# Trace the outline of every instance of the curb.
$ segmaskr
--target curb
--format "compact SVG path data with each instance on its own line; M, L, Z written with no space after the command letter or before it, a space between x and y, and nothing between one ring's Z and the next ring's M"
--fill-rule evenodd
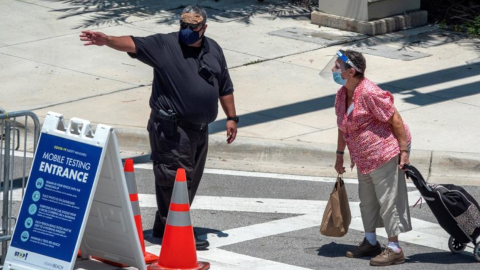
M242 137L238 137L233 144L227 144L223 135L211 134L209 138L209 150L206 167L216 169L247 171L330 177L338 176L334 169L336 144L324 144L293 141L284 141ZM447 152L412 149L411 158L411 163L419 169L427 180L432 183L451 183L461 185L480 185L480 154L474 153ZM122 157L136 158L140 162L149 162L148 156L150 152L148 133L145 129L116 129L117 136ZM355 171L343 174L347 178L358 178ZM349 156L346 152L344 164L348 167Z

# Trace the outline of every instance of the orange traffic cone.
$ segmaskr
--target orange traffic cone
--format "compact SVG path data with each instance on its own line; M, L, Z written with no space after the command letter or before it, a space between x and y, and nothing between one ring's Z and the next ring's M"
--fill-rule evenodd
M146 252L145 247L144 239L142 222L141 217L140 206L138 200L138 194L133 163L133 159L125 159L124 172L125 176L130 199L134 216L137 232L140 242L144 258L146 264L150 264L158 260L158 256L148 252ZM94 257L96 259L108 264L113 265L119 267L128 267L125 265L103 259L102 258Z
M144 239L142 222L141 217L140 206L138 200L138 194L133 163L133 159L126 159L124 167L124 171L132 207L136 226L138 236L141 244L142 250L146 264L150 264L158 260L158 256L145 251L145 246Z
M190 210L185 169L178 169L176 177L172 196L170 204L164 236L162 242L162 247L160 253L160 257L158 261L148 266L146 270L163 270L174 269L179 270L183 269L187 270L205 270L210 268L209 262L197 262L196 249L193 230L190 217Z

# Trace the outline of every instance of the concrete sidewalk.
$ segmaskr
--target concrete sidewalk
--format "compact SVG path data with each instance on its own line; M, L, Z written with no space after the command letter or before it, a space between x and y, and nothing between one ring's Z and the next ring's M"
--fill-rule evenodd
M336 175L333 168L337 134L336 119L333 108L335 93L339 87L331 80L324 80L318 74L339 48L353 47L365 53L367 61L367 77L394 94L396 106L411 129L413 138L411 162L422 170L431 182L449 182L463 184L480 185L480 126L477 119L480 114L480 65L476 64L480 56L480 40L474 40L430 26L377 37L371 37L317 26L310 23L309 10L293 6L286 1L267 1L260 3L251 0L189 1L122 1L123 5L80 5L77 1L13 0L0 3L0 15L3 26L0 35L0 106L8 111L33 110L42 120L48 111L62 112L66 119L76 117L115 126L123 155L146 155L149 150L148 137L145 129L149 113L148 101L153 76L151 68L121 53L105 47L83 46L78 37L82 29L101 31L110 35L129 35L144 36L160 32L178 31L178 21L182 6L197 2L207 7L209 17L207 34L223 47L234 83L237 111L241 118L237 141L230 146L225 143L225 115L220 113L217 121L210 125L211 145L207 167L229 169L326 176ZM357 177L352 172L345 177Z

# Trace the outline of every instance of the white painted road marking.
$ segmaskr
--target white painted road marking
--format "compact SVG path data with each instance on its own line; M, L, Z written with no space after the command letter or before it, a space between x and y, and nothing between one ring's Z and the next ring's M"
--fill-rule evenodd
M206 210L229 211L251 212L264 213L274 213L297 214L306 214L321 211L325 208L327 201L296 200L261 198L248 198L230 197L208 196L196 196L192 209ZM151 194L139 194L139 202L141 207L156 207L155 195Z
M231 170L211 169L205 169L204 172L206 174L214 174L221 175L238 176L260 178L266 178L286 180L307 181L317 182L332 183L336 182L336 178L332 177L317 177L313 176L291 175L287 174L267 173L258 172L238 171ZM148 169L152 170L154 166L150 163L140 164L134 165L135 168L142 169ZM343 178L344 182L350 184L358 184L358 179ZM407 183L407 187L416 187L411 183Z
M258 258L246 255L236 253L216 248L212 248L210 247L208 251L197 252L198 261L208 261L211 265L211 269L232 270L249 270L253 269L270 270L309 270L311 269L301 267ZM146 251L155 254L160 254L161 246L156 245L146 247Z

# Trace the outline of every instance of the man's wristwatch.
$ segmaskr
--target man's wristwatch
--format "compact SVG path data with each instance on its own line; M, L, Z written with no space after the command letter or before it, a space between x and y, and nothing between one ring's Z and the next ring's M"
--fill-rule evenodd
M233 116L235 117L227 117L227 121L231 121L230 120L235 122L238 123L239 121L239 117L237 116Z

